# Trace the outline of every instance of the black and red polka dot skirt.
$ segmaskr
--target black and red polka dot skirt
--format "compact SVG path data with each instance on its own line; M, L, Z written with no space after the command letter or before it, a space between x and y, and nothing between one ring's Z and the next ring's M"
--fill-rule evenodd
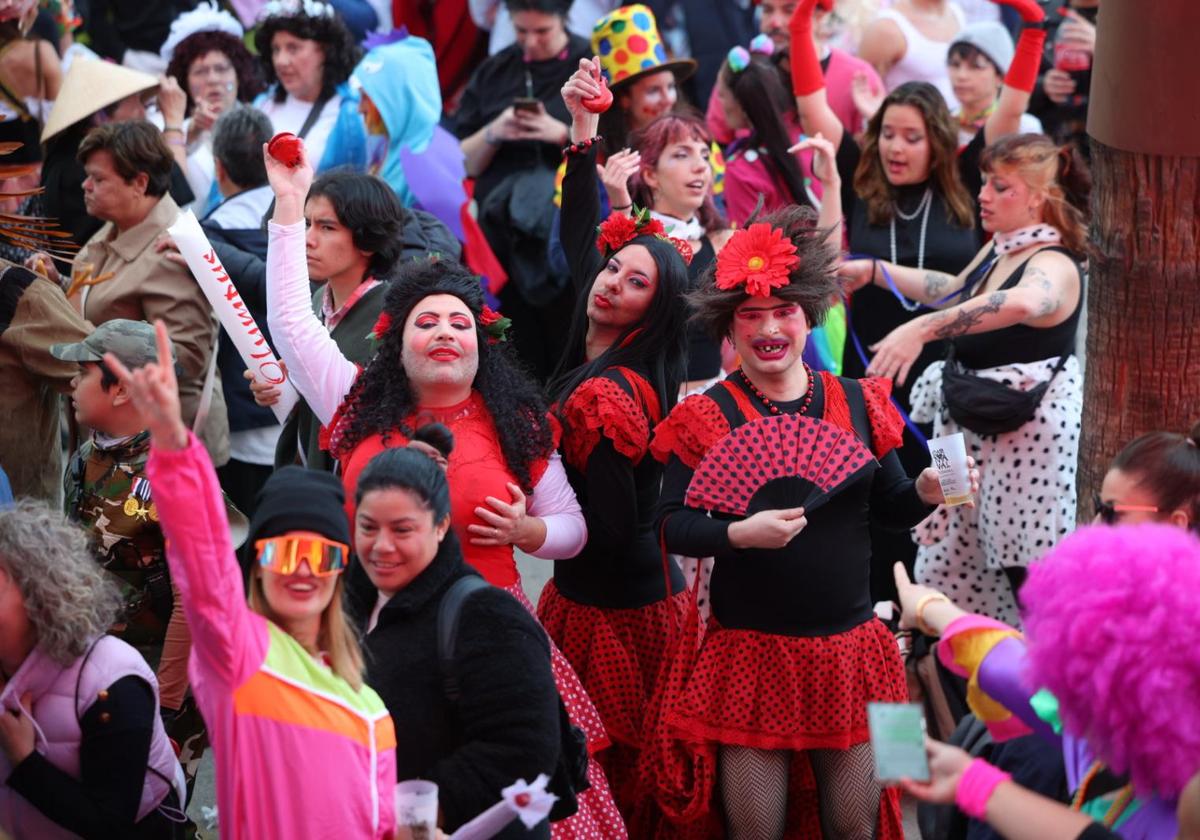
M662 672L666 655L689 607L690 592L680 592L670 598L639 608L611 609L581 604L562 595L551 581L544 588L537 607L539 620L573 666L602 720L613 745L598 754L620 810L628 821L648 795L640 783L637 764L644 737L643 727L647 708Z
M896 642L883 624L874 618L844 633L815 637L793 637L746 630L721 628L715 619L711 621L695 666L666 722L681 738L765 749L845 749L868 740L867 702L907 702L906 684Z

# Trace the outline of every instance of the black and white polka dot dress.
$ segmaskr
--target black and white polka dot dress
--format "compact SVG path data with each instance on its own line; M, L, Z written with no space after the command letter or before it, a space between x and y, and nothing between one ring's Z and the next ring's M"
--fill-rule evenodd
M942 401L942 361L928 366L911 391L913 420L933 423L935 436L964 432L967 454L975 458L980 473L980 491L975 506L940 507L912 532L918 547L915 571L917 581L943 591L960 607L1019 627L1017 606L1003 567L1028 567L1076 527L1076 469L1082 405L1082 373L1077 360L1071 356L1047 390L1034 417L1015 432L983 437L954 423ZM1049 379L1057 357L1036 362L1013 364L979 370L974 374L1026 391Z

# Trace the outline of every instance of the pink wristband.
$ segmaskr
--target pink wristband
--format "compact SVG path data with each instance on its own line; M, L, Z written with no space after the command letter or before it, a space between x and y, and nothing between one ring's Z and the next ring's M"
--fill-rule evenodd
M1011 780L1011 775L993 766L983 759L979 758L974 760L963 773L959 781L955 798L958 808L969 817L982 821L986 819L986 809L988 801L997 786L1003 782Z

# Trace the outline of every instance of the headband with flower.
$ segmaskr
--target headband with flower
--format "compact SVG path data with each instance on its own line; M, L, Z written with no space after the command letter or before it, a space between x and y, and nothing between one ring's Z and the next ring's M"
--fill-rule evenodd
M489 345L507 341L507 332L512 324L511 320L485 304L478 320L487 338ZM380 313L371 331L367 336L368 340L376 343L381 342L392 326L392 317L385 311Z
M800 261L795 244L783 231L766 223L756 223L734 233L716 259L715 285L719 290L731 290L744 285L747 295L769 297L774 289L788 285L790 273Z
M640 209L634 205L632 216L615 211L597 228L598 234L596 246L606 260L638 236L653 236L672 245L680 255L686 265L690 265L694 255L691 246L685 241L675 237L668 236L661 222L652 218L648 209Z

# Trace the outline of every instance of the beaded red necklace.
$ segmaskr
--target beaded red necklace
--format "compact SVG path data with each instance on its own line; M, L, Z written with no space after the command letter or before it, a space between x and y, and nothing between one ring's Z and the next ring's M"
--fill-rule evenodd
M742 381L747 387L759 400L771 415L780 415L784 413L774 402L755 386L743 370L739 368L738 373ZM807 363L802 363L808 378L808 387L802 403L795 414L800 415L806 414L813 400L815 385L815 375Z

